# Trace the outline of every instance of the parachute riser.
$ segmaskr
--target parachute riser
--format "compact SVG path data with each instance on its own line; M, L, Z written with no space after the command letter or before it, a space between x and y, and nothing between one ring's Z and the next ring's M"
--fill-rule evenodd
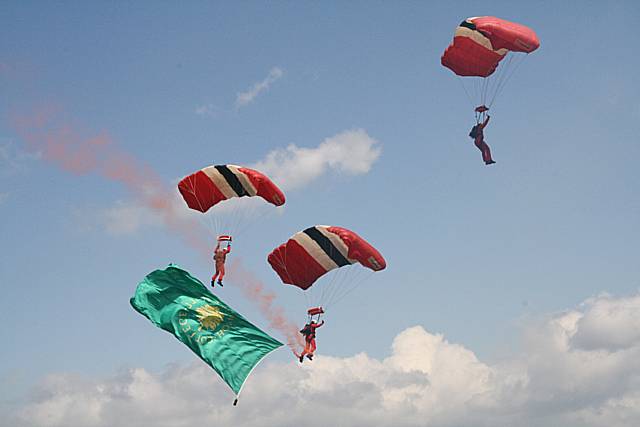
M308 322L306 323L311 323L314 319L315 318L315 322L319 322L324 311L322 307L312 307L314 308L309 308L307 312L308 316Z

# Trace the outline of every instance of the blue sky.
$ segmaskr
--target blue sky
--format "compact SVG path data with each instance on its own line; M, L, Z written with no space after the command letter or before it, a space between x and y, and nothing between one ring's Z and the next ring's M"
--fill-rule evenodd
M388 357L394 336L415 324L473 351L480 360L501 360L520 350L522 323L570 309L602 291L623 298L637 293L639 281L640 204L639 185L640 86L637 82L640 6L635 2L511 2L264 2L219 3L121 2L112 4L15 1L0 4L0 248L1 317L0 390L9 397L2 406L19 405L42 377L59 371L97 377L139 366L152 372L173 363L190 364L195 357L132 310L127 302L139 280L152 270L174 261L205 281L213 267L174 232L142 215L142 224L117 233L108 227L109 212L118 207L136 206L135 194L98 174L72 174L27 147L12 118L54 104L83 136L108 135L116 147L152 169L171 187L183 176L212 163L254 164L289 146L312 149L346 131L362 129L382 152L365 174L331 167L289 192L283 213L264 217L237 240L233 253L274 292L292 320L304 322L304 300L290 287L282 286L266 262L266 254L296 231L315 224L340 225L355 230L382 251L389 265L337 305L319 334L319 353L342 358L363 352L374 358ZM467 134L473 122L472 109L454 74L440 65L439 58L462 18L490 14L528 25L538 33L542 47L523 62L496 103L486 135L498 164L486 168ZM230 282L218 295L252 321L282 339L248 299ZM245 105L237 105L237 97L266 82ZM274 361L288 362L290 355L285 350L272 355Z

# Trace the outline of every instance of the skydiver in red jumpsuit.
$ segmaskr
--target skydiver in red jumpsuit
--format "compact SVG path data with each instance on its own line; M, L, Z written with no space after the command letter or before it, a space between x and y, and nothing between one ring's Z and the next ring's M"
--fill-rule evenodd
M323 319L321 323L317 323L312 320L300 331L305 337L305 347L303 351L299 357L299 361L302 363L305 356L310 360L312 360L314 353L316 349L316 344L315 339L316 335L315 330L320 327L325 323Z
M474 139L474 144L482 153L482 158L486 165L490 165L496 163L491 156L491 152L489 147L484 140L484 136L483 131L487 125L491 117L487 114L484 122L480 123L481 118L484 113L489 109L485 106L481 106L476 108L477 116L477 123L472 129L469 135Z
M229 242L226 248L221 249L219 240L214 252L213 259L215 262L215 273L212 277L211 281L211 285L213 288L217 277L218 281L218 285L223 286L222 280L223 280L225 273L225 263L227 254L231 251L231 246Z

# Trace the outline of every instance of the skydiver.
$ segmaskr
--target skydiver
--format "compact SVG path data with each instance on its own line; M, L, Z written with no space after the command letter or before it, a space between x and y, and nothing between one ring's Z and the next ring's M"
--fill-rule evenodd
M225 273L225 263L227 254L231 251L231 243L227 241L227 247L223 249L220 246L220 241L218 241L217 245L214 251L213 259L215 263L215 273L212 277L211 282L211 286L214 287L215 285L216 278L218 279L217 284L223 287L222 281L224 277Z
M476 123L470 131L469 136L474 139L474 144L482 153L482 158L486 165L490 165L496 163L492 158L490 149L484 140L484 136L483 131L489 121L490 117L487 113L485 119L481 124L481 119L488 110L486 106L483 105L476 108Z
M320 324L312 320L306 324L304 328L299 332L304 335L305 339L305 347L299 358L300 363L302 363L305 356L310 360L312 360L316 347L315 336L316 338L316 329L320 327L325 323L323 319Z

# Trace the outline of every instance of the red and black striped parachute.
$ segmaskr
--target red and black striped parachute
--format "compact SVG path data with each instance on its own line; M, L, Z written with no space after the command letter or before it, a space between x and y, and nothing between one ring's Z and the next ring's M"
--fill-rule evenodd
M282 206L285 202L285 197L283 193L267 176L260 172L249 168L233 165L216 165L204 168L182 179L178 184L178 188L182 196L189 207L204 213L213 206L225 200L237 197L252 197L257 196L276 206Z
M523 25L490 16L469 18L462 22L456 29L453 41L447 48L441 58L441 63L459 76L470 76L487 77L495 71L500 61L505 57L508 52L517 52L530 53L536 50L540 45L539 39L533 30Z
M294 234L289 240L273 250L268 256L268 262L284 283L293 285L305 290L311 286L319 278L326 273L337 268L357 263L374 271L379 271L386 268L386 261L374 247L354 232L344 228L332 226L317 225Z

